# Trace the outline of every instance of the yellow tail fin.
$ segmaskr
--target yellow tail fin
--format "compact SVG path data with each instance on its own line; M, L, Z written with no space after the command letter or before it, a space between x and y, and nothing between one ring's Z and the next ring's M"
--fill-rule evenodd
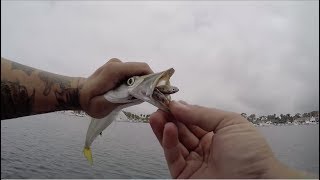
M90 163L92 166L93 164L93 162L92 155L90 147L85 147L83 151L83 153L86 158Z

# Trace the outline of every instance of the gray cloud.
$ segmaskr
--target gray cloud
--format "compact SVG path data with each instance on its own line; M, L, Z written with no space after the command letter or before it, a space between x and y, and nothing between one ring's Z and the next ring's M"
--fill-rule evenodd
M264 114L273 113L286 113L305 112L319 109L319 6L317 1L302 1L234 2L230 1L224 2L213 1L203 2L182 1L178 2L124 2L65 2L61 1L55 2L16 2L2 1L1 6L1 52L2 56L21 63L53 72L74 76L88 76L108 59L117 57L125 61L145 61L157 72L174 66L176 73L172 78L172 83L180 87L180 92L174 95L174 99L183 99L191 103L241 112ZM145 103L130 109L140 112L150 112L156 109Z

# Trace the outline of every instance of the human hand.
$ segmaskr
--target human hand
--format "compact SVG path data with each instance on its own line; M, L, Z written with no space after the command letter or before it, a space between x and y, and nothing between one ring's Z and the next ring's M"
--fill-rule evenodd
M149 66L145 63L137 62L130 62L122 63L119 59L113 58L101 67L94 72L89 78L85 79L81 79L80 86L80 104L83 110L92 117L97 118L102 118L109 114L109 113L120 104L114 104L106 100L103 96L106 92L116 87L122 81L133 76L138 75L143 75L153 73Z
M283 178L294 177L299 177L296 173L290 170L276 160L271 150L266 141L253 125L239 114L205 107L172 101L169 106L171 114L159 110L150 116L150 124L163 149L172 178L196 178L200 179L205 178L271 178L279 176Z

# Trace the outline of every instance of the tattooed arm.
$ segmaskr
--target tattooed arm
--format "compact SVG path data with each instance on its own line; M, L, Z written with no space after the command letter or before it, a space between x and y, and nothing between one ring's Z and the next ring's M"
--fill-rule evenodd
M1 58L1 119L6 119L35 114L50 112L60 110L82 110L79 101L79 90L86 78L71 77L63 76L43 71Z
M78 77L72 77L64 76L47 72L20 64L3 58L1 58L1 120L37 114L63 110L83 110L91 116L96 118L100 118L105 116L113 110L117 106L103 99L103 94L112 89L121 81L129 77L136 75L148 74L152 72L148 65L144 63L132 63L134 62L123 63L117 59L112 59L93 73L90 77L86 78Z

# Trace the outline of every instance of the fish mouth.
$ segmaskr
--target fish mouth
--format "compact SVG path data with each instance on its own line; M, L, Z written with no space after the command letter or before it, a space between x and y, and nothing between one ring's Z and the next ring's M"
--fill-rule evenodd
M167 112L169 112L169 106L168 106L171 100L171 98L170 94L172 94L178 91L178 88L171 86L170 81L171 76L174 74L175 70L172 68L169 69L158 73L150 74L139 77L138 83L133 87L129 89L129 94L134 97L141 100L145 101Z
M178 92L179 90L177 87L171 86L170 82L170 78L171 78L175 71L173 68L168 69L168 70L158 73L159 74L157 78L155 80L151 88L152 92L152 94L150 97L151 101L150 103L163 110L169 112L169 104L171 100L171 98L170 94L172 94Z
M174 74L175 70L172 68L169 69L165 71L161 72L160 71L160 76L156 79L154 84L156 84L156 86L155 87L163 85L170 85L170 79L173 74Z

